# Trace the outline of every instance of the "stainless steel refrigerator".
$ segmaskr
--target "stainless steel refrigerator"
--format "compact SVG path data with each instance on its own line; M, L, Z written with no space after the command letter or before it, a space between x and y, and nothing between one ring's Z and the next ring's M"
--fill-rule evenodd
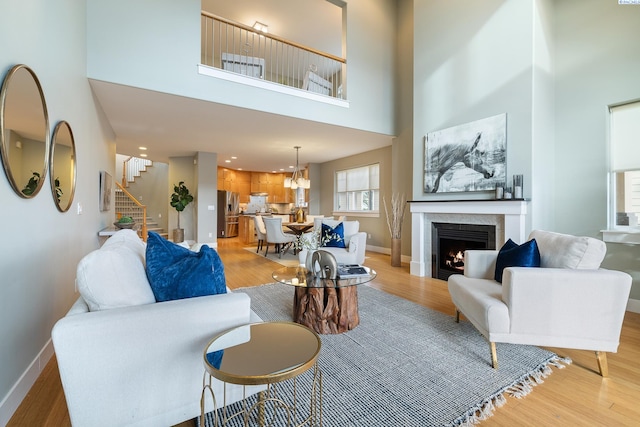
M218 192L217 237L221 238L234 237L238 236L239 214L239 193L220 190Z

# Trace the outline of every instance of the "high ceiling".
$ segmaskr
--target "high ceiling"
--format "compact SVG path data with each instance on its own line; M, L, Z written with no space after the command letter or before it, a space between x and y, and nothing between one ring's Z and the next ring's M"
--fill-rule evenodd
M300 144L300 164L325 162L390 145L389 136L288 117L151 91L92 80L91 85L116 136L117 153L136 156L140 154L140 146L148 147L149 158L155 161L167 162L169 157L193 156L197 151L218 153L218 165L239 169L259 171L288 171L295 162L295 146ZM341 55L341 9L325 0L203 0L203 10L249 25L257 21L269 24L269 32L336 55ZM331 39L327 34L337 35Z

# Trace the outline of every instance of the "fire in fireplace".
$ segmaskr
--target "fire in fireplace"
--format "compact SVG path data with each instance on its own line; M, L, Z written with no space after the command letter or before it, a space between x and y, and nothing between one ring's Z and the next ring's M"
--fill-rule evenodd
M461 274L464 270L464 251L468 249L496 249L495 225L489 225L463 224L445 223L432 223L432 277L445 280L452 274Z

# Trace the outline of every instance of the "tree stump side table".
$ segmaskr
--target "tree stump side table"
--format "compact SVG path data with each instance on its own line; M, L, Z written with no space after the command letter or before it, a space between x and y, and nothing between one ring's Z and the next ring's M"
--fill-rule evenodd
M273 278L279 282L294 286L293 307L292 317L294 322L304 325L320 334L339 334L354 329L360 322L358 309L357 286L370 281L376 277L376 271L366 268L368 275L335 280L316 277L304 267L299 267L285 267L274 271Z

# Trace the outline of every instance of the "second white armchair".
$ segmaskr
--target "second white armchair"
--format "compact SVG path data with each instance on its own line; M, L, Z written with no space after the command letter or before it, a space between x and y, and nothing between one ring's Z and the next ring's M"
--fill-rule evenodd
M511 266L503 269L502 283L496 281L496 262L500 251L470 250L465 252L464 275L451 275L448 280L448 287L452 300L456 307L456 321L463 314L490 343L492 367L497 368L496 343L524 344L595 351L601 375L606 377L608 372L606 352L617 352L621 329L631 286L631 277L623 272L598 268L606 253L606 246L602 241L588 237L579 237L543 231L533 231L528 238L536 240L540 255L540 268Z

